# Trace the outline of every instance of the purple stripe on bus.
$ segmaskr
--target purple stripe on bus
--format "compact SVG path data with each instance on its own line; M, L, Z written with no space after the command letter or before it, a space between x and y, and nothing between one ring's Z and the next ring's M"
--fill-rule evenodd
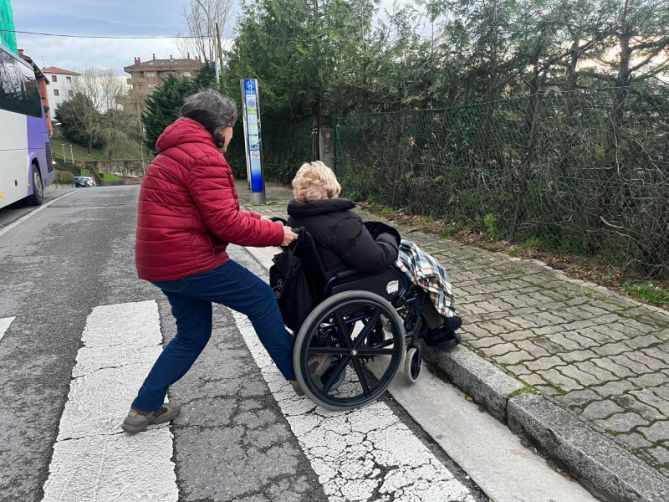
M33 160L37 160L40 167L40 172L44 185L48 183L47 177L48 170L45 145L49 140L45 119L40 117L27 116L27 123L28 147L30 157L30 161L28 166L28 180L33 180L30 176L30 171ZM32 182L27 194L31 195L33 192Z

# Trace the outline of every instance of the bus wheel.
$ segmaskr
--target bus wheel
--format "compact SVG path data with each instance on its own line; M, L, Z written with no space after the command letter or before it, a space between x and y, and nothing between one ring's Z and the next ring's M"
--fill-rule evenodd
M27 202L31 205L38 206L42 204L44 195L44 189L40 172L39 167L36 163L33 163L32 168L32 176L33 194L27 198Z

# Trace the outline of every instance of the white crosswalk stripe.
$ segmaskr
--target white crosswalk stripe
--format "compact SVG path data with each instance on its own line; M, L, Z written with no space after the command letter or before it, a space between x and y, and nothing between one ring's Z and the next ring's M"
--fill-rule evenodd
M0 341L1 341L4 335L9 328L12 322L14 321L15 317L12 317L8 318L4 318L0 319Z
M316 407L308 398L297 396L275 366L262 346L249 320L241 314L233 312L236 324L287 420L331 501L369 500L420 501L474 501L467 489L382 401L363 408L347 412L330 412Z
M44 501L120 501L141 500L174 501L178 499L175 466L171 459L173 454L172 434L167 426L155 428L133 437L121 432L120 425L137 390L161 350L160 320L156 301L97 306L88 317L82 340L84 345L78 352L66 405L60 421L59 432L55 445L48 478L44 486Z

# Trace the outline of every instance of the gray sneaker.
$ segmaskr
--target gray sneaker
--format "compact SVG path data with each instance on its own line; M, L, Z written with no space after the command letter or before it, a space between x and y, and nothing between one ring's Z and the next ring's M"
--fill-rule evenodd
M151 413L147 413L141 412L133 408L131 408L121 427L126 433L134 434L146 430L149 425L154 425L166 423L172 421L180 413L180 405L175 403L164 403L159 409Z

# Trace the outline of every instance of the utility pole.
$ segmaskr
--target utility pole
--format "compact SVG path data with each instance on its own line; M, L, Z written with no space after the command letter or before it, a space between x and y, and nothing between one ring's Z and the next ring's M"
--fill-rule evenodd
M65 148L65 144L61 144L63 152L63 164L66 164L66 159Z
M73 153L72 145L70 143L69 148L70 146L70 150L72 162L73 165L75 163Z

